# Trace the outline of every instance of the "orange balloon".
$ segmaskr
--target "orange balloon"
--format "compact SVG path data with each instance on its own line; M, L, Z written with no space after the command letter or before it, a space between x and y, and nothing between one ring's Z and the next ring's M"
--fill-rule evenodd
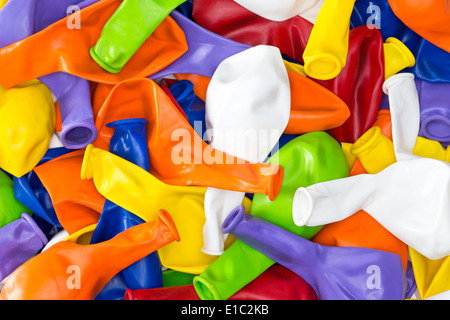
M379 111L377 118L373 126L377 126L380 127L382 134L383 134L387 137L392 140L392 126L391 119L390 110L387 110L383 109Z
M287 70L290 84L291 98L291 112L289 121L284 133L287 134L301 134L316 131L325 131L342 125L350 116L350 112L347 105L337 96L332 92L314 81L293 71ZM190 80L194 85L194 91L197 96L204 101L206 101L206 93L211 78L193 74L175 74L177 80Z
M250 163L214 149L204 142L162 89L154 81L147 78L125 80L113 88L96 114L96 126L99 134L93 144L97 148L109 151L109 142L114 132L114 128L107 128L107 124L116 120L135 118L144 118L148 120L147 131L147 136L149 155L150 173L158 179L167 184L176 185L195 185L242 192L266 194L270 199L275 199L278 195L283 177L283 171L281 166L262 163ZM108 88L104 86L97 101L94 96L94 109L99 109L98 105Z
M58 242L47 250L40 253L23 264L12 273L5 284L0 294L0 300L93 300L104 287L116 274L130 265L169 243L180 240L176 227L171 217L165 210L161 210L156 221L147 222L131 227L109 240L95 244L83 245L68 241Z
M82 163L84 155L84 150L78 150L58 157L34 168L35 172L48 192L52 201L56 214L61 225L69 234L73 234L83 228L98 222L101 213L106 199L99 193L91 180L81 180L80 176Z
M407 26L426 40L446 51L450 53L450 0L388 0L389 3L396 16Z
M129 61L120 73L116 74L109 73L97 64L91 57L89 53L90 48L94 46L100 36L104 26L108 20L122 2L121 0L102 0L79 11L81 24L80 28L70 29L68 23L71 16L60 20L41 31L11 45L0 49L0 83L7 88L59 71L75 75L96 82L114 84L126 79L137 77L146 77L166 67L186 52L188 48L184 32L170 16L162 22Z

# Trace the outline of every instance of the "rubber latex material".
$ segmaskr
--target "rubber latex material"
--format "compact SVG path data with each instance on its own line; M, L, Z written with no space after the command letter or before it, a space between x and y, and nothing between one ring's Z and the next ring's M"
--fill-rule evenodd
M409 248L409 253L414 272L415 279L417 284L417 288L422 299L427 299L450 290L449 283L449 257L445 257L436 260L432 260L425 257L412 248Z
M361 136L352 146L351 151L360 161L365 170L370 174L378 173L390 165L396 162L396 159L393 144L391 140L382 134L381 130L378 126L374 126Z
M92 300L104 286L118 271L123 269L154 251L174 241L179 239L175 225L169 214L162 209L156 221L147 222L127 229L110 240L98 244L88 245L82 245L66 241L58 242L47 250L29 260L14 271L8 279L0 294L1 300ZM30 277L31 274L39 274L40 278ZM50 284L53 290L47 289Z
M2 249L0 253L0 281L1 281L11 274L14 270L37 253L46 245L48 241L45 235L31 217L30 215L23 213L20 219L14 221L0 228L0 244Z
M237 3L258 15L272 21L282 21L287 20L299 15L307 19L313 23L316 19L324 0L311 0L307 1L301 0L295 0L285 1L281 3L273 0L266 0L262 1L256 0L233 0Z
M105 150L109 150L109 141L113 132L111 128L107 128L106 124L118 120L130 118L145 118L149 123L147 127L147 134L150 168L150 173L163 182L168 184L181 186L192 185L211 187L222 189L252 193L264 193L274 200L278 193L283 175L281 167L262 163L252 164L236 158L214 149L201 139L186 119L173 104L170 99L156 83L149 79L133 79L122 82L112 89L104 102L94 103L94 114L96 114L96 124L99 134L93 146ZM226 161L234 162L228 164Z
M259 16L238 4L232 0L218 0L214 1L204 0L196 0L193 4L193 9L192 14L194 21L204 28L210 31L235 41L241 43L251 46L262 45L271 45L279 48L282 53L303 64L303 52L307 44L313 25L311 22L299 16L281 22L269 20ZM222 13L227 11L227 15Z
M187 285L192 284L192 280L195 275L187 273L181 272L174 270L168 269L162 272L163 282L163 286L166 287L170 287Z
M186 0L171 0L167 1L155 0L145 0L137 2L132 0L124 0L111 16L104 26L101 34L95 45L90 51L91 57L103 68L107 71L113 73L119 73L136 52L150 36L164 19L168 16L170 12Z
M65 147L75 149L84 147L95 139L96 134L95 127L93 120L89 91L89 84L87 80L61 72L57 72L39 78L55 95L61 108L63 117L63 127L61 131L60 137ZM47 0L39 1L39 5L36 4L36 0L27 0L19 2L14 1L0 15L1 24L0 29L8 31L0 34L0 46L4 47L26 38L44 29L50 25L65 17L74 8L81 9L98 1L99 0L89 0L85 1L75 0L65 0L56 2Z
M89 82L84 79L62 72L52 74L41 77L40 79L52 92L58 99L59 114L62 124L61 131L59 137L64 147L71 149L80 149L84 148L95 140L97 136L97 131L95 126L90 97L90 93Z
M416 58L416 65L408 71L414 73L417 79L424 80L433 83L446 83L450 82L450 74L445 70L448 70L450 65L450 54L446 51L421 38L415 46L413 52Z
M0 0L0 9L5 5L8 0Z
M439 259L449 254L450 248L446 245L449 234L445 231L449 227L446 217L450 209L450 204L448 196L449 186L450 167L448 163L437 160L417 157L416 159L398 161L377 174L369 175L359 175L333 181L324 182L305 188L301 188L296 191L293 209L294 222L299 226L306 225L310 226L321 225L341 220L350 216L361 209L365 211L373 217L396 237L428 258L433 259ZM424 211L429 212L426 216L422 215ZM396 203L396 207L392 207L391 203Z
M135 290L139 289L161 287L163 283L161 264L157 252L154 252L149 255L141 259L123 270L107 283L101 292L97 295L96 300L118 300L123 298L124 290L119 287L130 288ZM146 136L146 127L147 121L144 119L125 119L108 124L108 127L114 128L114 134L111 139L110 148L110 152L119 156L139 166L148 172L149 168L148 155ZM144 220L115 204L107 200L104 206L98 222L92 236L90 243L97 243L108 240L123 231L131 227L144 222Z
M346 64L349 41L350 17L352 13L355 1L327 0L324 1L313 27L304 52L303 53L303 60L305 63L305 72L309 77L320 80L328 80L337 77Z
M430 158L447 162L450 162L450 149L448 146L445 150L438 141L431 140L421 137L417 137L416 143L412 153L421 157Z
M97 191L94 184L80 179L80 174L84 154L84 150L77 150L55 158L41 165L37 166L34 170L40 180L50 196L53 203L54 209L61 225L70 235L87 226L97 223L103 208L106 199ZM71 182L69 185L67 181Z
M372 127L378 113L383 92L382 87L385 78L383 45L383 41L380 32L376 29L369 29L366 25L350 30L349 37L349 45L346 65L337 77L331 80L321 81L317 80L317 82L341 98L348 107L350 114L349 118L342 125L328 131L334 138L340 142L354 143L362 134Z
M205 221L204 204L204 196L206 188L198 186L176 186L165 184L140 167L109 152L90 146L86 149L81 172L81 179L92 179L97 189L105 198L119 206L133 213L145 221L154 220L160 208L170 211L179 230L181 241L161 248L158 252L162 265L168 268L183 272L199 274L216 259L201 252L201 248L203 244L202 229Z
M83 9L79 12L82 25L81 29L67 29L67 21L70 17L61 19L47 28L23 40L14 43L0 50L0 63L2 70L0 77L0 83L7 88L54 72L61 71L95 82L113 84L132 77L145 77L162 69L187 51L187 43L183 32L171 18L167 17L144 43L120 73L112 74L101 68L89 55L90 48L94 46L101 33L103 27L122 1L116 0L105 0L93 4ZM22 61L40 61L33 64L33 69ZM49 50L40 50L45 47Z
M320 10L311 32L307 45L303 54L304 65L306 74L310 77L321 80L327 80L335 78L345 66L347 59L349 40L350 19L355 1L326 0Z
M343 125L350 116L350 112L348 106L338 97L332 92L321 85L294 71L287 70L291 93L291 108L289 121L284 132L286 134L297 135L315 131L323 131L335 128ZM207 91L211 78L206 77L193 74L176 74L177 78L181 80L190 80L194 85L194 92L200 98L206 100Z
M345 177L348 173L348 168L345 157L338 143L327 134L323 132L313 132L301 136L289 142L268 160L285 164L289 173L283 181L279 196L273 203L266 197L255 194L252 203L252 215L258 215L270 220L281 227L288 229L297 234L309 238L316 234L321 228L299 228L293 224L291 207L293 193L296 187L302 185L306 186L321 181ZM215 300L227 299L256 278L275 262L237 239L232 245L193 281L194 287L197 293L202 300L216 299ZM333 154L333 157L323 157L323 154ZM273 208L278 208L277 214L273 214ZM323 161L323 159L336 159L330 162ZM298 159L295 163L290 159Z
M211 147L218 150L253 163L262 163L277 144L288 123L290 115L290 89L288 75L279 49L271 46L257 46L234 55L222 61L216 70L208 87L205 108L206 135ZM203 230L205 244L202 250L206 253L218 255L224 251L224 241L227 235L222 235L220 228L228 212L241 203L246 193L209 188L205 196L205 211L206 221ZM266 79L263 83L255 79Z
M206 100L207 88L216 69L223 60L249 49L249 46L225 38L206 30L175 11L170 14L185 32L189 51L166 68L148 77L154 79L173 74L183 75L190 74L189 78L178 78L191 80L195 84L194 89L197 96L204 101ZM286 133L297 134L321 130L327 130L342 125L350 115L348 108L342 100L328 90L305 77L300 76L302 69L300 65L288 62L284 60L285 66L295 65L295 67L287 67L291 92L291 114L289 122L286 128Z
M50 90L43 84L36 79L7 90L0 86L0 116L2 120L0 128L0 148L2 155L0 158L0 167L14 176L20 177L32 170L37 164L47 151L55 128L55 123L56 119L55 110Z
M450 13L447 1L425 0L426 1L412 0L388 0L391 7L396 16L406 24L410 28L425 39L450 53L450 44L448 40L450 27Z
M13 178L14 190L14 197L33 212L34 217L38 216L50 224L58 227L62 227L55 212L52 200L46 189L36 174L34 169L27 174L19 178L15 177ZM73 151L62 147L57 148L49 149L42 159L38 162L37 166L41 165L55 158Z
M407 68L413 67L415 64L415 58L413 54L399 39L393 37L389 37L385 42L383 46L385 65L385 79L390 77Z
M13 185L13 180L4 172L0 170L0 228L1 228L14 221L19 219L23 213L32 214L32 211L25 206L15 198L14 194Z
M228 300L318 300L314 290L304 280L288 269L280 265L273 265L253 281L230 297ZM162 288L135 290L129 290L125 293L124 300L200 300L192 284Z
M419 93L420 107L420 128L419 135L426 138L440 142L445 148L450 144L450 105L449 100L450 96L449 92L450 88L450 83L431 83L421 80L416 80L417 89Z
M222 227L223 232L228 232L297 274L310 284L316 293L319 300L403 300L405 296L406 284L406 278L404 268L398 255L378 250L358 247L327 247L311 242L265 220L251 215L243 215L244 208L238 207L229 214Z

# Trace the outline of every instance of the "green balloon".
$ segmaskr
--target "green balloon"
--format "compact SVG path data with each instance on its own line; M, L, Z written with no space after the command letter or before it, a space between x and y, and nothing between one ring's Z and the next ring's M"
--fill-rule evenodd
M134 54L160 24L172 11L187 0L124 0L105 25L99 38L95 46L90 49L90 55L102 68L111 73L119 73Z
M20 219L22 213L27 213L30 215L32 214L31 210L26 207L15 198L14 195L13 181L7 174L0 170L0 228L16 220Z
M299 227L294 224L292 216L292 205L295 192L299 187L305 187L321 182L347 177L349 173L349 168L343 151L339 143L325 132L319 131L304 134L290 141L271 157L268 162L274 164L280 164L285 172L279 195L274 201L270 201L266 195L260 194L254 194L251 210L251 214L260 217L289 231L299 236L309 239L319 232L323 226L311 227L304 226ZM256 250L237 239L225 252L212 263L199 275L193 278L194 289L202 300L226 300L249 283L255 279L275 262Z
M178 286L191 285L193 281L193 278L197 275L182 272L170 269L162 272L163 280L163 287L169 287Z

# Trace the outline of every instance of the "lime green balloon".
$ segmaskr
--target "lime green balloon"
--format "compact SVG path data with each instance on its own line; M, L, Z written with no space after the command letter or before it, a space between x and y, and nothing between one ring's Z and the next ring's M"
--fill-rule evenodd
M191 285L193 281L193 279L196 275L194 274L186 273L171 269L162 272L163 282L163 287L183 286L187 285Z
M292 216L292 210L294 194L299 187L306 187L316 183L347 177L349 173L349 167L344 153L339 143L327 133L319 131L305 134L292 140L285 145L272 156L268 162L272 164L280 164L284 170L284 177L278 197L274 201L270 201L266 195L260 194L255 194L252 201L251 214L257 216L281 227L295 234L307 239L311 238L321 230L323 226L310 227L304 226L300 227L294 224Z
M274 201L270 201L266 195L255 194L252 201L251 214L262 218L304 238L308 239L314 236L324 226L310 227L299 227L294 224L292 216L292 205L295 192L299 187L304 187L320 182L347 177L349 173L349 167L343 151L339 143L328 134L324 132L311 132L298 137L290 141L271 157L268 162L274 164L280 164L284 170L284 176L279 195ZM276 262L238 239L200 274L193 279L193 285L201 300L226 300L256 278Z
M111 73L119 73L125 65L159 25L175 8L187 0L124 0L105 25L99 38L95 46L90 51L91 56L102 68Z
M13 180L6 174L0 169L0 228L16 220L20 219L22 213L32 214L31 210L26 207L22 204L14 197Z

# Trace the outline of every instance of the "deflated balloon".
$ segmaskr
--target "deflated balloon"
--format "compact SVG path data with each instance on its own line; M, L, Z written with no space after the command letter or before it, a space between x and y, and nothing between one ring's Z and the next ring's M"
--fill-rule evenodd
M119 74L111 74L100 67L89 55L89 51L98 39L105 24L118 7L122 1L116 0L105 0L93 4L74 14L80 14L81 28L68 29L67 22L72 16L61 19L40 32L0 49L0 64L2 71L0 78L0 83L7 88L59 71L65 72L95 82L114 84L126 79L134 77L145 77L162 69L187 51L186 39L183 32L171 18L167 17L144 43ZM33 68L29 68L29 61L33 62Z
M306 74L310 77L320 80L327 80L335 78L345 66L347 59L349 40L350 19L355 1L353 0L325 0L320 10L317 18L314 24L306 47L303 54L304 65Z
M294 234L261 218L250 215L244 215L244 208L238 207L228 215L223 225L223 232L230 233L259 251L296 273L312 286L319 300L403 300L405 296L405 286L406 280L404 268L398 255L378 250L354 247L332 247L322 246Z
M283 181L279 196L276 200L272 201L265 196L254 194L252 204L251 213L269 220L283 228L287 229L302 237L309 238L314 236L321 228L298 228L292 221L292 200L297 186L306 186L321 181L341 178L348 175L348 166L344 155L338 143L325 132L311 132L296 138L286 144L270 158L269 163L278 163L286 166L289 173ZM227 299L246 285L255 279L276 262L241 241L236 240L229 248L199 275L195 277L193 282L195 290L202 300L213 299L217 300Z
M154 0L134 1L124 0L111 16L104 26L101 34L95 45L90 51L91 57L103 68L109 72L114 73L119 73L125 65L138 50L159 25L169 14L174 9L186 0L164 0L166 1Z
M425 0L388 0L391 7L396 16L411 29L428 41L450 53L450 44L448 41L450 34L450 13L447 1Z
M166 246L157 251L161 261L165 267L179 271L198 274L204 270L215 258L200 252L203 244L202 229L205 221L204 202L205 187L195 186L176 186L165 184L140 167L109 152L96 148L91 145L86 149L81 172L81 179L92 179L97 189L105 198L119 206L133 213L145 221L154 220L159 210L164 209L171 212L180 234L181 239L179 243Z
M36 79L7 90L0 86L0 117L2 121L0 125L0 147L1 151L0 162L0 167L14 176L20 177L31 171L38 163L47 151L55 129L55 122L56 120L55 109L50 90L43 84Z
M32 214L32 211L26 207L20 202L16 199L14 195L13 184L13 180L4 172L0 169L0 228L20 218L23 213Z
M0 252L0 281L1 281L11 274L16 268L31 258L37 253L46 245L48 241L45 235L30 215L23 213L20 219L14 221L0 228L0 245L2 249Z
M109 140L114 132L105 125L111 122L131 118L144 118L148 121L147 134L150 168L150 173L158 179L167 184L182 186L188 185L213 187L222 189L252 193L264 193L275 199L278 193L282 178L282 168L279 166L261 163L251 163L224 153L209 146L195 131L184 116L179 112L170 99L156 83L149 79L130 79L119 84L112 89L97 113L96 124L99 134L93 146L105 150L109 150Z
M83 158L84 154L84 150L76 150L55 158L34 168L35 172L50 196L59 222L66 231L71 234L87 226L97 224L106 199L99 193L92 182L81 180L80 175Z
M229 298L228 300L317 300L316 292L300 277L288 269L280 265L273 265L254 280ZM125 293L124 300L200 300L192 284L162 288L133 290L129 290Z
M161 210L156 220L138 225L126 230L109 240L98 244L86 245L79 244L68 241L62 241L55 244L47 250L37 255L23 264L12 273L5 284L0 294L0 299L5 300L92 300L112 277L119 271L156 250L174 241L179 241L176 226L167 211ZM31 274L39 275L39 277L30 277ZM50 284L52 290L48 290Z

